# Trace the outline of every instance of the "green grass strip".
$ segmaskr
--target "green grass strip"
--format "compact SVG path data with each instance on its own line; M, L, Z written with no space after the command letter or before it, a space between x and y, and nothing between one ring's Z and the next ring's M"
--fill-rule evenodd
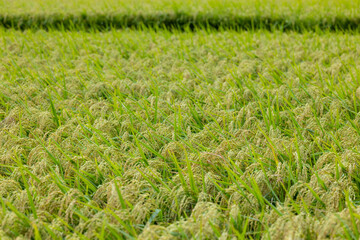
M267 30L296 31L296 32L313 31L342 31L349 32L353 31L358 32L360 28L360 17L340 16L333 16L318 18L314 16L302 18L294 18L287 16L247 15L199 13L196 14L183 12L175 13L139 13L129 14L123 13L117 14L95 13L64 14L58 13L50 14L34 13L36 14L26 13L0 14L0 26L9 29L25 30L28 29L62 30L107 31L113 29L122 29L126 28L139 29L146 28L176 30L193 30L200 29L223 30L227 29L238 30L256 30L260 29Z

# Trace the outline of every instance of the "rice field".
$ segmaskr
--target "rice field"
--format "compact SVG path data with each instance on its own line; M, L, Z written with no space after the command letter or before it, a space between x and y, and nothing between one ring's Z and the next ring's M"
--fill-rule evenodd
M239 0L192 0L177 1L169 0L157 0L153 1L149 0L120 1L112 0L103 0L99 1L93 0L75 0L71 1L53 0L35 0L31 1L23 0L0 0L0 13L6 15L23 13L30 14L46 14L48 15L60 13L64 14L75 13L98 13L104 13L109 14L124 13L128 14L145 13L149 14L179 12L185 12L191 14L200 13L223 14L227 14L231 13L239 15L261 14L274 16L303 17L309 16L318 18L330 15L333 17L347 16L348 17L359 18L359 0L344 0L340 1L332 0L295 0L291 2L284 0L257 0L253 1Z
M10 0L0 0L0 26L16 29L46 29L69 30L80 30L84 31L93 30L108 31L114 28L125 28L142 29L146 27L152 29L178 29L182 30L204 28L215 30L222 29L259 30L302 31L306 30L317 31L329 30L344 31L360 31L360 0L272 0L256 0L252 1L244 0L142 0L123 1L119 0Z
M39 23L23 28L1 24L0 33L0 239L160 239L360 239L360 33L356 30L318 29L314 31L304 27L285 31L276 27L269 29L261 25L247 30L232 28L207 28L199 23L195 29L156 27L144 21L141 28L126 27L92 28L86 17L82 19L90 28L62 29L56 25ZM201 0L184 5L168 0L134 2L34 0L31 4L24 0L3 0L0 4L0 19L5 16L15 16L16 24L39 15L45 20L55 16L99 16L103 14L122 14L129 10L124 16L170 14L176 9L190 16L212 14L222 19L227 14L240 14L252 18L254 13L273 19L281 13L284 19L302 19L321 22L325 15L335 23L342 17L356 21L360 16L356 1L297 0L297 10L284 1L276 2L262 0L258 2ZM316 15L312 8L320 9Z

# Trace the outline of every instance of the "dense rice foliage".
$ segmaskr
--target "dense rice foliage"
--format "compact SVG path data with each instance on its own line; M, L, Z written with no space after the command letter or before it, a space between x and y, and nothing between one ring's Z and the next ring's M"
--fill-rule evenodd
M39 239L112 239L116 238L163 239L226 239L239 238L272 239L359 238L360 134L360 81L360 36L335 33L291 33L259 31L253 32L219 32L117 31L97 33L49 31L27 31L1 30L0 51L0 199L0 239Z

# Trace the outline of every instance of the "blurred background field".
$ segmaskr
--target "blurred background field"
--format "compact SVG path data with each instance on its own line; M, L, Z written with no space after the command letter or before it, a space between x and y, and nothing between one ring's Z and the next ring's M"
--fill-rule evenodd
M109 1L83 0L68 1L52 0L36 0L32 1L20 0L1 0L0 5L0 25L7 27L16 27L21 29L32 28L86 28L102 29L146 26L151 28L156 27L176 27L184 28L190 25L194 27L204 27L211 26L217 28L248 29L262 29L299 30L306 29L357 30L360 22L360 0L345 0L341 1L331 0L307 0L285 1L266 0L248 1L242 0L238 1L230 0L225 1L213 0L177 1L165 0L151 1L147 0L121 1L107 0Z
M130 14L145 13L154 14L159 12L176 13L174 12L197 13L224 14L245 15L255 15L260 14L270 16L287 16L291 18L297 18L312 17L316 18L341 16L352 17L358 17L360 12L359 8L359 0L344 0L340 1L332 0L296 0L292 1L282 0L261 0L249 1L241 0L237 1L233 0L196 0L192 1L188 0L181 1L165 0L157 0L153 1L147 0L122 1L108 0L75 0L71 1L51 0L35 0L31 1L21 0L2 0L0 3L1 8L0 12L5 15L25 13L30 14L44 14L48 15L61 13L65 14L74 13L107 13L105 14L120 13Z

